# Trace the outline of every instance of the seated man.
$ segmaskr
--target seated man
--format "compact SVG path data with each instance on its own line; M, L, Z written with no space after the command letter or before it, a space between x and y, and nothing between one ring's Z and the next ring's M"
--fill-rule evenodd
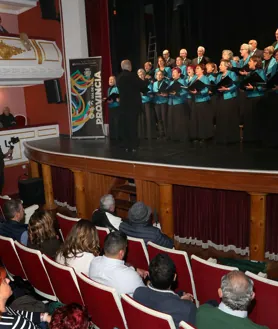
M25 219L25 215L23 207L21 201L12 199L6 201L3 207L3 211L6 221L0 224L0 235L11 238L27 246L28 236L28 225L24 224Z
M128 216L128 221L122 222L119 227L120 231L124 232L128 236L143 239L146 245L150 241L158 245L171 249L174 245L173 240L161 232L159 228L152 226L150 219L151 213L151 208L146 206L143 202L137 202L129 209Z
M121 218L114 215L115 209L115 201L114 197L110 194L108 194L103 196L100 200L100 207L93 212L92 219L92 223L96 226L109 228L107 229L111 230L119 230L119 226L122 222Z
M251 329L267 328L267 327L258 325L252 322L248 317L248 308L255 295L253 291L253 281L242 272L238 271L232 271L221 278L221 287L218 291L219 297L223 299L218 307L213 307L212 305L206 304L201 305L197 312L196 325L198 329L205 329L209 328L220 329L235 329L233 328L242 329Z
M106 236L104 244L104 256L95 257L91 262L89 272L89 277L99 283L116 289L119 294L123 293L132 295L137 287L144 286L142 279L149 275L146 271L132 267L129 267L125 265L124 259L127 247L127 238L125 234L119 231L114 231Z
M171 315L177 328L179 328L180 321L185 321L195 326L196 311L196 307L191 300L193 299L192 295L184 293L181 297L171 290L171 286L176 277L176 268L174 263L168 255L164 254L159 254L150 262L149 269L150 282L148 287L140 287L136 289L133 298L140 303L157 311Z
M0 115L0 121L2 125L3 128L8 128L16 125L16 121L14 117L10 112L10 108L8 107L4 107L2 115Z

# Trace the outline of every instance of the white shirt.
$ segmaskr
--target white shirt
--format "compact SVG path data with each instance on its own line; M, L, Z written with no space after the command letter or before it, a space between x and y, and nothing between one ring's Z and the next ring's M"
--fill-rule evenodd
M242 318L246 318L248 315L247 311L233 310L226 305L222 302L221 302L218 308L222 311L228 314L238 317Z
M56 258L56 262L60 264L69 266L73 268L78 273L83 273L88 276L89 276L89 270L91 261L96 257L91 253L85 252L83 252L79 254L78 253L78 257L70 258L67 259L67 265L65 262L65 258L60 254L58 254Z
M89 272L89 277L95 281L101 284L111 287L115 288L118 293L120 294L124 293L132 296L134 292L137 288L141 286L145 286L139 274L135 271L133 267L129 267L125 265L123 260L121 260L105 257L107 256L100 256L95 258L91 262Z
M119 230L119 227L122 221L123 220L119 217L115 216L112 214L108 212L105 213L109 221L112 225L114 227L118 230Z

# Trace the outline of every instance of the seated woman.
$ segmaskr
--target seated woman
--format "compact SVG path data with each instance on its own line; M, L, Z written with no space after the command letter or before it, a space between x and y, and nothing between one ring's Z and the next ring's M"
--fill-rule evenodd
M1 272L0 285L0 328L2 329L6 328L15 329L19 328L22 329L41 329L38 325L42 322L51 322L51 317L48 313L44 313L23 311L14 310L11 308L6 306L7 301L12 294L12 290L9 284L10 280L6 278L5 273L2 273L5 271L2 267L0 271Z
M91 261L93 258L99 255L100 248L99 245L99 239L97 231L91 221L81 219L76 223L67 237L64 243L61 247L57 254L56 261L61 264L69 266L75 269L76 272L83 273L88 276L89 274L89 269Z
M75 303L65 305L56 309L52 316L51 323L50 321L49 328L52 329L88 329L90 324L90 318L87 310L85 307Z
M8 128L16 125L16 121L14 117L10 112L10 108L8 107L4 107L2 115L0 115L0 128Z
M55 258L56 252L60 247L61 243L56 234L54 226L54 221L51 212L38 210L32 215L29 222L28 231L28 240L27 247L34 249L39 250L43 253L52 258Z

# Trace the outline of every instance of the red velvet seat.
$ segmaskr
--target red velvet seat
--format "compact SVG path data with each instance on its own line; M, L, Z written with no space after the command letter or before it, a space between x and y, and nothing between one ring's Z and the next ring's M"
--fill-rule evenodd
M226 266L209 262L198 257L192 254L191 259L191 263L193 274L194 280L196 287L197 298L200 306L209 300L216 300L220 303L220 299L218 295L218 289L221 284L221 277L230 272L238 269L238 268Z
M24 115L18 114L20 115L15 115L16 123L16 127L23 127L27 125L27 119Z
M14 244L14 239L1 236L0 237L0 257L8 273L11 277L14 276L18 276L24 279L26 279L26 275L19 257Z
M147 249L143 239L134 238L132 237L128 237L128 249L126 261L128 263L135 267L140 268L146 270L148 270L149 264L149 257Z
M119 296L114 288L111 288L95 282L87 277L83 274L77 273L78 282L83 299L86 306L92 318L92 322L98 327L102 329L111 329L115 328L122 329L127 329L125 323L125 319L120 300Z
M148 328L157 329L155 328L164 329L176 329L175 325L171 316L167 314L159 312L142 305L126 294L122 294L121 297L122 304L127 323L128 329L137 329Z
M75 218L66 216L59 213L58 214L57 212L56 217L58 221L63 240L65 240L67 236L70 232L72 228L80 219L81 218Z
M192 294L196 301L196 296L195 285L194 281L191 267L189 259L187 253L184 251L177 250L165 248L157 245L151 242L148 242L148 252L151 261L158 253L166 254L172 259L176 266L177 276L177 285L176 290L181 290Z
M193 329L196 327L193 327L185 322L183 321L182 320L179 324L179 329Z
M81 305L83 304L83 301L78 284L75 272L73 268L63 265L57 263L45 255L42 255L43 261L51 282L54 290L55 294L60 302L64 304L77 303Z
M278 318L276 315L278 308L278 282L269 279L263 278L257 275L247 271L246 274L248 276L253 280L254 284L255 300L255 304L254 308L250 314L250 317L255 323L266 326L270 329L278 329Z
M57 300L56 296L47 272L44 265L41 252L37 250L30 249L16 241L15 242L15 246L22 264L28 280L32 285L36 293L42 296L47 299L55 301Z
M97 232L98 232L99 240L100 248L103 249L104 245L104 241L106 237L110 232L108 228L102 227L100 227L96 226Z

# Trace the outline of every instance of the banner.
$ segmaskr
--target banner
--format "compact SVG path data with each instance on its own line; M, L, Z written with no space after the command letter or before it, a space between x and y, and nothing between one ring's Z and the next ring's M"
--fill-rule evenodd
M104 138L103 125L102 92L101 67L101 57L90 57L92 58L71 59L69 60L70 68L71 102L71 111L72 137L81 138Z

